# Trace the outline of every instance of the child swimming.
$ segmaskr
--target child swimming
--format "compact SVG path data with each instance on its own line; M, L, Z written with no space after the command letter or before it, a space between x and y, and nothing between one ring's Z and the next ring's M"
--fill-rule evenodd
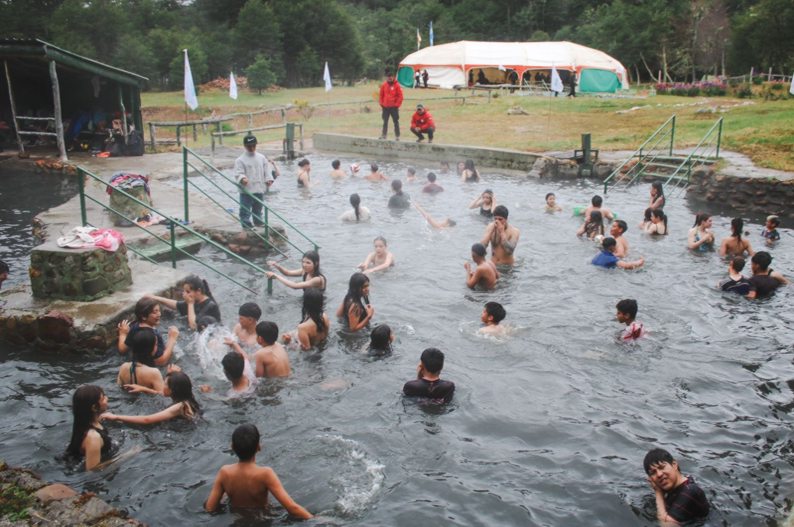
M391 345L394 340L394 335L390 327L386 324L380 324L371 331L369 344L367 350L368 355L373 356L381 356L390 355L392 352L392 347Z
M377 236L373 242L375 250L368 255L364 262L357 266L366 275L379 271L387 269L394 265L394 256L388 249L388 244L386 240L383 236Z
M256 345L256 325L261 315L261 308L255 303L249 302L241 305L238 311L238 322L233 329L233 333L242 347L251 347Z
M151 415L137 416L118 415L108 412L102 413L101 420L118 421L131 424L147 425L154 424L181 417L187 420L191 421L199 415L200 407L192 392L192 384L190 378L184 373L180 371L172 371L167 374L163 395L171 398L173 404L164 410Z
M479 329L477 333L493 336L500 336L506 334L506 327L499 324L506 316L506 312L503 306L496 302L487 302L484 307L481 316L481 320L485 326Z
M626 329L621 332L620 337L622 341L627 342L633 341L644 337L647 333L642 323L635 320L638 310L638 304L636 300L630 299L622 299L616 305L616 317L617 321L628 326Z
M556 202L556 198L555 194L550 192L546 194L545 199L545 205L544 210L551 213L556 212L561 212L562 208Z
M257 342L261 347L254 355L255 373L256 377L288 377L291 373L289 357L285 349L278 341L279 328L274 322L266 321L258 322L256 329L257 335Z

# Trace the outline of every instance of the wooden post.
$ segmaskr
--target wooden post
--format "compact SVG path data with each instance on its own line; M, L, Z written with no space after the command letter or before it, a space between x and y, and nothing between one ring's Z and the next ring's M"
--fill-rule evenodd
M61 161L67 161L67 157L65 145L63 123L62 118L61 105L59 85L55 61L50 60L49 69L52 86L54 107L54 115L56 130L56 137Z
M16 137L19 148L19 153L24 155L24 144L19 133L19 129L17 120L16 115L16 111L11 82L9 69L8 66L7 61L4 61L4 66L8 89L10 104L11 111L14 127Z
M181 146L181 127L180 125L176 125L176 137L177 145L180 146Z
M150 140L153 153L156 152L156 147L155 130L156 128L154 124L155 123L149 122L150 134Z
M216 123L216 129L219 134L222 130L222 125L220 121L219 121L217 122ZM223 137L224 136L220 135L218 137L219 144L222 145L223 145Z
M197 142L197 127L194 123L192 126L193 132L193 137L194 143Z
M769 70L768 74L768 78L767 80L771 82L772 80L772 67L770 67Z
M248 113L248 126L249 128L253 127L253 115L252 113Z

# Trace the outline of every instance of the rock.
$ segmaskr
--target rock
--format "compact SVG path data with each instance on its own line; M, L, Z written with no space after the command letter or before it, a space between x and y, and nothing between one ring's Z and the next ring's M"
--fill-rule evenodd
M510 115L529 115L529 113L521 107L519 106L512 106L507 110L507 114Z
M41 340L46 341L63 344L68 344L71 340L71 333L74 323L72 318L62 313L53 310L37 318L37 334Z
M35 497L45 505L53 501L60 500L71 497L76 496L77 492L73 489L65 485L59 483L55 483L44 487L35 492Z

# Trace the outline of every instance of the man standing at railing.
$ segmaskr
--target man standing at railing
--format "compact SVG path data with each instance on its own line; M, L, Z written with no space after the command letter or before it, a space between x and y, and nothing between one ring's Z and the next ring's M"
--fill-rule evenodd
M280 174L278 167L264 155L256 152L257 138L250 134L244 137L243 143L246 151L235 162L235 178L240 188L240 204L239 215L241 223L244 228L251 228L255 225L260 226L264 225L263 214L263 206L264 194ZM253 225L250 219L253 214Z

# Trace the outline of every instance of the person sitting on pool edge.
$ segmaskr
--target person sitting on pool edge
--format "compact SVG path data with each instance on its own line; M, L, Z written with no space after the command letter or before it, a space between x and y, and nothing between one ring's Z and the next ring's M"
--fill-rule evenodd
M508 209L503 205L499 205L493 209L493 215L494 221L487 226L481 243L487 248L490 243L491 246L493 263L497 265L514 265L514 259L513 255L520 237L520 231L515 226L509 225L507 220L509 213Z
M420 361L417 367L417 378L404 384L403 391L404 395L411 397L424 397L437 401L447 403L451 400L454 394L455 386L453 382L440 379L440 374L444 364L444 354L436 348L427 348L422 353Z
M765 251L758 251L753 256L751 260L751 266L753 275L749 280L751 285L751 289L747 296L750 299L769 297L780 285L786 285L790 283L783 275L768 268L772 260L771 255Z
M480 243L474 243L471 248L471 256L476 265L476 269L472 270L469 262L463 263L467 274L466 284L470 289L474 289L478 286L483 289L490 290L495 287L499 274L494 263L486 259L486 247Z
M481 321L486 325L479 329L477 333L494 336L497 335L503 335L505 332L505 326L500 325L500 323L506 316L506 312L503 306L496 302L487 302L484 306L481 316Z
M611 268L618 267L622 269L633 269L641 267L644 263L644 257L634 261L625 261L621 260L614 254L618 245L613 237L606 237L602 243L602 251L592 259L591 263L594 265L607 268Z
M704 492L695 482L691 476L683 476L677 462L668 451L658 448L649 451L646 455L643 462L644 469L648 477L648 481L655 494L657 511L657 519L664 524L672 524L676 525L707 517L711 508Z
M636 321L636 317L638 310L638 304L636 300L632 299L622 299L616 305L616 317L617 321L628 326L625 330L622 331L620 337L622 341L627 342L633 341L641 338L646 335L646 331L642 323Z
M274 470L269 467L256 466L256 454L261 451L259 431L255 425L246 423L238 426L232 434L232 449L239 459L238 463L223 466L217 473L212 489L204 506L207 512L216 512L224 495L228 496L231 508L268 510L268 494L272 494L291 516L301 519L309 519L314 516L293 500L284 488Z

